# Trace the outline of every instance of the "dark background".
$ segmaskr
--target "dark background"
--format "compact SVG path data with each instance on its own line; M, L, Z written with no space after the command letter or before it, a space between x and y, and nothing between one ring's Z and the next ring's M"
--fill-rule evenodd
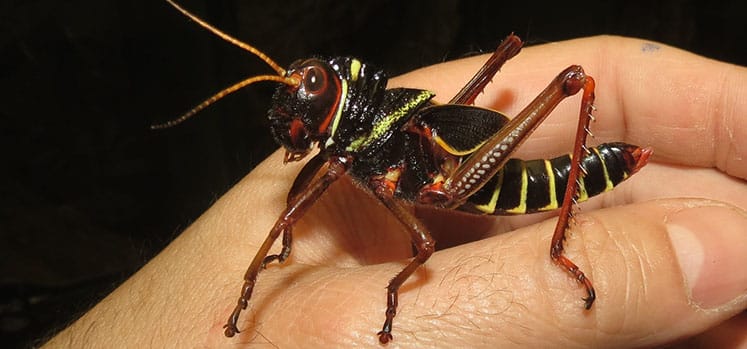
M247 76L272 72L255 58L207 33L162 1L102 0L0 0L0 249L0 342L6 347L24 347L65 326L143 265L214 201L277 147L270 138L265 117L273 85L260 83L224 99L180 127L158 132L149 131L148 124L173 118L215 92ZM492 49L511 31L532 44L600 34L613 34L648 38L736 64L747 65L747 4L743 1L584 1L543 3L530 1L229 1L185 0L180 3L218 27L262 49L282 65L313 54L358 56L385 68L394 75L434 63Z

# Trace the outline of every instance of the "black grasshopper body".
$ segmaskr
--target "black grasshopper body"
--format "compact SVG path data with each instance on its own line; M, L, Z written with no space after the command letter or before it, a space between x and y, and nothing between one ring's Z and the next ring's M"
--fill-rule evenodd
M436 104L430 100L436 95L426 90L402 88L386 89L387 77L384 72L351 57L325 59L311 59L295 63L288 70L289 75L299 74L300 86L280 86L275 93L268 115L274 137L287 151L286 161L302 159L316 146L320 149L317 157L310 166L325 163L331 157L350 157L348 174L365 187L377 178L390 178L396 198L419 204L441 204L424 197L423 193L450 176L452 171L505 125L510 118L497 111L473 106L452 104ZM566 154L550 160L540 159L526 161L512 158L478 191L455 209L481 214L508 215L554 210L561 206L571 167L571 156ZM612 189L630 176L638 167L637 146L616 142L589 148L581 161L587 173L579 179L581 190L577 202ZM313 81L314 86L309 88L306 80ZM304 190L299 185L294 190Z
M386 320L378 336L382 344L391 340L392 321L396 313L399 286L433 253L435 243L426 228L404 207L409 204L431 205L479 214L510 215L564 209L551 249L551 256L587 288L588 295L585 306L589 308L596 297L591 283L573 263L562 255L562 243L572 204L612 189L643 166L651 150L619 142L586 147L585 142L593 94L586 93L580 131L576 139L576 154L567 154L551 159L522 160L510 158L511 150L526 137L560 100L585 87L593 92L593 81L577 66L569 67L554 80L541 98L551 100L539 107L530 106L521 125L496 111L465 104L438 104L433 101L434 94L426 90L403 88L386 89L387 77L384 72L355 58L343 57L327 59L313 58L290 65L285 77L299 83L278 86L268 115L273 135L286 151L285 161L301 160L317 147L318 152L301 171L288 195L288 208L270 234L270 241L283 234L283 249L279 254L266 257L267 249L261 250L250 267L240 302L227 324L227 336L237 332L236 319L250 295L246 285L253 286L259 267L273 260L283 261L290 253L291 225L329 185L342 175L348 175L382 201L403 224L410 234L417 252L412 262L391 280L388 286ZM454 99L471 101L482 88L478 86L464 89L467 96L458 95ZM504 47L500 47L493 56L503 54ZM518 41L517 37L509 37L506 42ZM313 181L321 173L320 180Z
M260 271L269 262L282 262L291 254L292 227L332 183L343 176L349 176L381 201L402 224L403 229L409 234L416 252L414 258L387 284L385 322L378 336L382 344L392 340L392 328L397 309L399 287L435 252L435 242L425 226L407 209L410 204L428 205L478 214L509 215L560 210L550 248L550 258L583 286L587 294L584 305L589 310L596 296L592 283L578 267L563 254L563 246L574 203L612 189L644 166L652 153L651 149L618 142L586 147L586 140L593 109L595 81L579 66L571 66L560 72L536 98L512 119L494 110L472 106L475 99L506 61L520 52L522 42L512 34L504 40L470 81L447 104L437 104L431 91L406 88L387 89L387 75L381 70L352 57L300 59L285 70L259 50L223 33L168 0L173 6L208 30L256 55L274 69L278 74L251 77L220 92L177 119L152 127L165 128L178 124L227 94L257 81L273 81L281 84L273 96L268 116L273 136L286 150L285 162L302 160L316 148L318 152L302 169L289 191L287 205L248 267L238 302L225 325L225 335L231 337L238 333L239 315L248 305ZM564 98L582 92L582 97L573 152L549 160L541 159L527 161L510 158L516 149ZM282 248L278 254L269 254L271 247L282 234Z

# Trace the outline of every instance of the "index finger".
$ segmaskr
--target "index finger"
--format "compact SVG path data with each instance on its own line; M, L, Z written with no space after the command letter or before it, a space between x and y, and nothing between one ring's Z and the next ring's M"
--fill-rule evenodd
M655 160L690 166L715 167L732 176L747 179L747 69L701 57L672 47L644 40L616 37L593 37L526 48L506 65L478 103L502 109L513 115L526 104L561 70L570 64L581 64L597 81L598 123L593 126L600 140L621 140L655 148ZM417 71L395 80L393 84L432 89L446 101L479 67L486 57L473 57L468 59L442 64ZM573 128L578 114L578 103L563 103L545 123L553 126L540 128L532 138L541 140L540 148L552 144L571 145Z

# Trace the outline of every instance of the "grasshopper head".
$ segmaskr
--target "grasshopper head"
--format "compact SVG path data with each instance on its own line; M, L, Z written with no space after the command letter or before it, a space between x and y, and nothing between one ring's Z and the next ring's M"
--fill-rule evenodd
M315 144L329 137L329 126L341 102L341 85L340 78L328 62L318 59L309 59L293 63L286 73L286 78L297 81L298 84L279 86L274 95L272 105L268 113L272 133L274 137L286 150L285 162L296 161L305 157Z

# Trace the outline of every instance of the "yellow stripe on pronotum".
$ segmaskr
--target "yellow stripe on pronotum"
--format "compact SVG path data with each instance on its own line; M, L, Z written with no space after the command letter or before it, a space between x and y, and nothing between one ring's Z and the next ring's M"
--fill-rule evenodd
M348 85L346 79L341 79L341 86L340 101L338 106L333 120L329 137L325 143L325 147L331 146L334 142L333 138L339 125L339 124L345 104L346 99L347 101Z
M355 82L358 80L360 73L361 66L361 62L360 61L356 59L352 59L352 61L350 65L351 81Z
M417 96L399 108L391 112L391 113L374 124L370 133L362 136L354 140L346 149L348 151L355 151L364 148L384 135L387 131L391 130L391 125L406 116L414 108L433 97L433 93L429 91L421 91Z

